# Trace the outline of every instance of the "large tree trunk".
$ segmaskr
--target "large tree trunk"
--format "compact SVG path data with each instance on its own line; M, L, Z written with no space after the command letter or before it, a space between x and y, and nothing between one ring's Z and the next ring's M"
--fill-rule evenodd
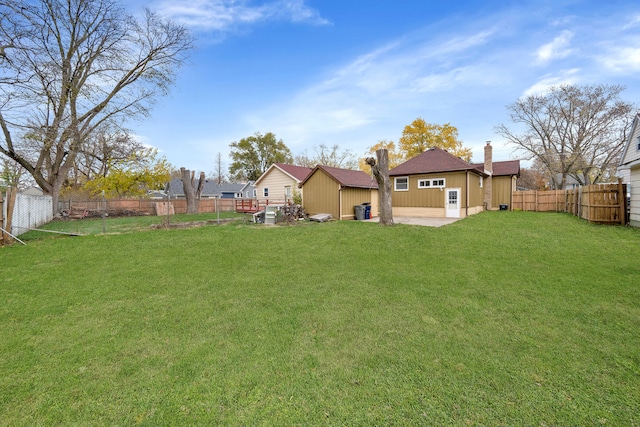
M195 171L193 172L182 167L180 170L183 184L183 187L187 204L187 214L198 214L198 204L204 184L205 178L204 172L200 173L198 184L195 183Z
M394 225L392 209L391 186L391 182L389 177L389 173L388 149L381 149L376 150L377 164L375 159L367 157L366 162L371 166L372 172L378 184L379 188L380 212L380 225L387 226Z

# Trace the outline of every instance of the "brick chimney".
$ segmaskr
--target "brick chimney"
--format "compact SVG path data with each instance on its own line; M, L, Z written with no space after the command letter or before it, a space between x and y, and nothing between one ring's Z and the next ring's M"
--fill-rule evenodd
M488 140L484 148L484 172L490 176L484 178L483 182L484 194L484 206L485 210L492 210L492 176L493 172L492 165L492 146Z

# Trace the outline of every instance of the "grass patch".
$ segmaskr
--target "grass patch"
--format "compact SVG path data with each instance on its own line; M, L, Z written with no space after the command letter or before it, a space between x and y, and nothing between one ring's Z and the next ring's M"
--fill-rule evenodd
M0 425L451 425L640 425L636 402L640 401L640 289L639 285L640 232L634 229L591 225L567 215L520 212L486 212L438 229L400 225L388 228L356 221L277 227L242 225L48 239L0 250L2 269L0 280Z
M105 233L125 233L143 231L149 230L154 226L160 225L166 220L167 216L159 216L152 215L148 216L138 216L107 218L90 218L79 220L59 220L53 221L41 227L39 229L71 233L75 233L85 235L91 235ZM248 221L252 220L250 215L233 212L222 212L218 213L208 213L191 215L189 214L183 214L171 215L168 223L173 224L192 222L211 221L215 222L218 218L222 221L227 221L231 219L241 221ZM60 237L50 233L35 231L30 231L19 236L20 240L29 241Z

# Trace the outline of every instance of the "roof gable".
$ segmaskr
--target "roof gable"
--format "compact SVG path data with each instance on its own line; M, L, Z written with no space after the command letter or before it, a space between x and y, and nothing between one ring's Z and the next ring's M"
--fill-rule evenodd
M294 180L299 183L307 177L312 170L311 168L300 166L292 165L281 163L274 163L255 181L254 185L260 184L258 183L263 180L265 176L269 175L274 168L276 168L293 179Z
M471 164L437 147L434 147L429 149L417 156L410 159L394 168L389 171L390 176L421 174L444 172L466 171L471 170L479 174L484 174L483 171L477 169Z
M363 171L359 170L355 170L338 168L321 165L317 165L308 175L301 184L304 184L317 170L321 170L332 178L344 187L377 189L378 185L374 178L373 178Z
M619 167L622 166L628 166L632 163L636 162L640 159L640 155L634 155L636 143L633 141L640 137L640 113L638 113L633 120L629 136L625 145L622 153Z

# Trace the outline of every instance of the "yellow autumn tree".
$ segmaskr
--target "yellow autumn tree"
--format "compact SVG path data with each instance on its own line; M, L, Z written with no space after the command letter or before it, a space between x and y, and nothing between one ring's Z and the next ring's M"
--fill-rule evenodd
M393 141L381 140L374 145L369 148L364 157L359 160L359 166L360 170L370 173L371 171L371 166L366 163L366 157L376 157L376 151L379 149L388 149L389 169L391 169L397 166L403 162L403 157L397 149L396 145Z
M458 129L448 123L443 125L427 123L422 118L418 118L405 127L399 142L399 151L405 161L420 154L430 148L437 147L447 151L452 154L468 162L471 160L472 152L470 148L463 147L462 142L458 140Z
M109 172L104 176L99 176L85 183L83 187L92 194L97 195L103 192L106 197L139 197L147 195L149 190L162 190L170 178L172 167L164 156L158 158L158 150L154 147L140 150L126 159L110 163Z

